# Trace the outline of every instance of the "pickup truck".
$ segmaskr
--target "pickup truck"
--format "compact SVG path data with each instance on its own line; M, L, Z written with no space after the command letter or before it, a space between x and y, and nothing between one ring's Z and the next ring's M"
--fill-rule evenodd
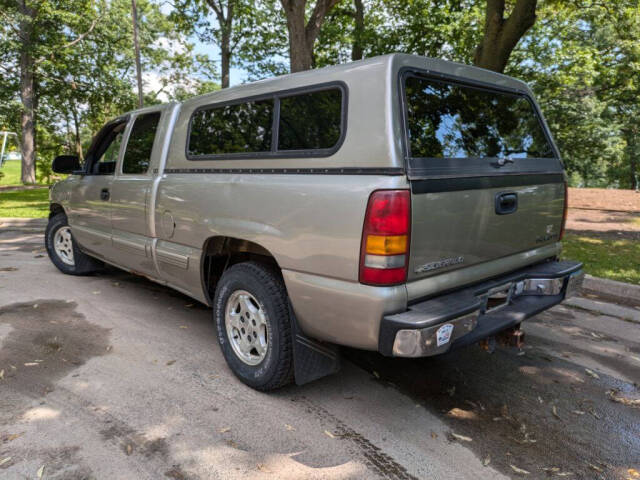
M569 297L581 287L582 264L559 259L567 205L567 183L559 153L530 89L522 81L478 68L417 56L394 54L242 85L186 100L137 110L113 119L97 133L82 165L73 155L56 157L53 170L70 175L51 189L46 245L51 261L64 273L84 276L107 263L166 285L211 306L219 344L230 368L241 381L256 389L270 390L291 382L304 383L336 371L340 364L339 345L372 350L388 356L415 357L435 355L481 341L491 346L496 337L517 344L522 340L521 322Z

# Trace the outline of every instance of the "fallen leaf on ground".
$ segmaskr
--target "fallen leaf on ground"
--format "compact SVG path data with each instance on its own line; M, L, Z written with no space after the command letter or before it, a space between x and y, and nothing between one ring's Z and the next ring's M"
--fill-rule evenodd
M325 430L324 433L331 438L335 438L335 435L329 431L327 430Z
M0 439L4 442L9 442L14 440L18 438L24 434L22 433L18 433L20 434L9 434L4 437L0 437Z
M483 461L483 466L485 466L485 467L489 465L491 461L490 455L489 457L488 455Z
M472 411L458 408L452 408L447 414L448 416L459 419L470 420L477 419L477 415Z
M45 466L46 465L42 465L38 470L37 473L37 477L38 479L42 478L44 472Z
M127 455L131 455L131 454L133 451L133 446L131 444L127 444L125 450Z
M292 426L288 424L285 424L285 426L286 430L291 431L295 431L296 429Z
M555 405L553 406L552 407L552 412L555 417L559 419L561 418L558 413L557 411L557 407Z
M454 433L455 432L451 432L451 436L455 439L460 441L471 442L473 441L472 438Z
M99 290L95 290L97 291L92 291L92 294L97 295L101 293Z
M263 464L258 464L257 467L258 470L264 473L273 473Z
M185 325L180 325L179 329L180 328L182 329L186 329L189 327Z
M633 478L640 478L640 473L636 470L632 468L628 469L628 474Z
M519 474L526 475L530 474L530 472L526 470L519 468L511 464L510 465L510 466L514 472L518 473Z
M591 464L589 464L589 468L590 468L595 471L599 473L602 473L603 471L603 469L595 465Z
M5 372L3 368L1 371L0 369L0 380L3 379L4 379L4 372Z
M2 272L11 272L16 271L19 269L15 267L2 267L0 270Z
M0 461L0 466L5 464L9 462L12 458L13 457L7 457L1 460Z
M219 430L219 433L225 433L230 431L232 429L229 427L224 427Z
M589 369L585 369L585 372L590 376L596 379L598 379L600 378L598 374L593 371Z
M171 360L167 362L166 365L169 366L170 366L176 363L176 360Z
M434 432L432 430L431 434L431 438L435 439L439 436Z
M634 399L628 398L618 394L614 391L609 390L607 394L610 400L614 402L633 407L640 407L640 399Z

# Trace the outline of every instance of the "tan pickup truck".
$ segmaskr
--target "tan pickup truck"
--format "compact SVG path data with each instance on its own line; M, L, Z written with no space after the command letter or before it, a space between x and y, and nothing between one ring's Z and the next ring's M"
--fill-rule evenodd
M109 122L95 137L83 165L71 155L55 158L54 171L71 174L51 189L51 212L45 242L52 261L64 274L87 274L108 263L169 286L213 307L218 339L229 366L243 382L266 391L294 381L301 384L339 369L339 345L375 350L387 356L412 357L433 355L498 336L519 343L521 321L558 303L581 286L581 264L558 259L566 212L566 182L559 154L529 87L513 78L469 66L415 56L395 54L234 87L187 100L133 111Z

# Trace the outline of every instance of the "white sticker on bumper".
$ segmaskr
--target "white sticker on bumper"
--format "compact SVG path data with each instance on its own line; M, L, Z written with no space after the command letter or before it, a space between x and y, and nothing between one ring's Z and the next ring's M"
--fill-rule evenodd
M454 324L445 324L437 330L436 334L437 342L437 348L449 342L454 328Z

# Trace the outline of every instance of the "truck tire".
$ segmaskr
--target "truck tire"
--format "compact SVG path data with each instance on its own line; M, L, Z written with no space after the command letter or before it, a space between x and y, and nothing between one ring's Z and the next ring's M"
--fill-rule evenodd
M293 360L291 330L286 289L278 272L268 266L251 261L237 264L225 271L216 288L213 311L219 343L226 361L233 372L243 383L257 390L266 391L275 389L291 383L293 379Z
M66 215L63 213L57 213L49 219L45 232L45 244L48 255L54 265L63 273L73 275L85 275L102 269L103 263L87 255L80 250L73 239Z

